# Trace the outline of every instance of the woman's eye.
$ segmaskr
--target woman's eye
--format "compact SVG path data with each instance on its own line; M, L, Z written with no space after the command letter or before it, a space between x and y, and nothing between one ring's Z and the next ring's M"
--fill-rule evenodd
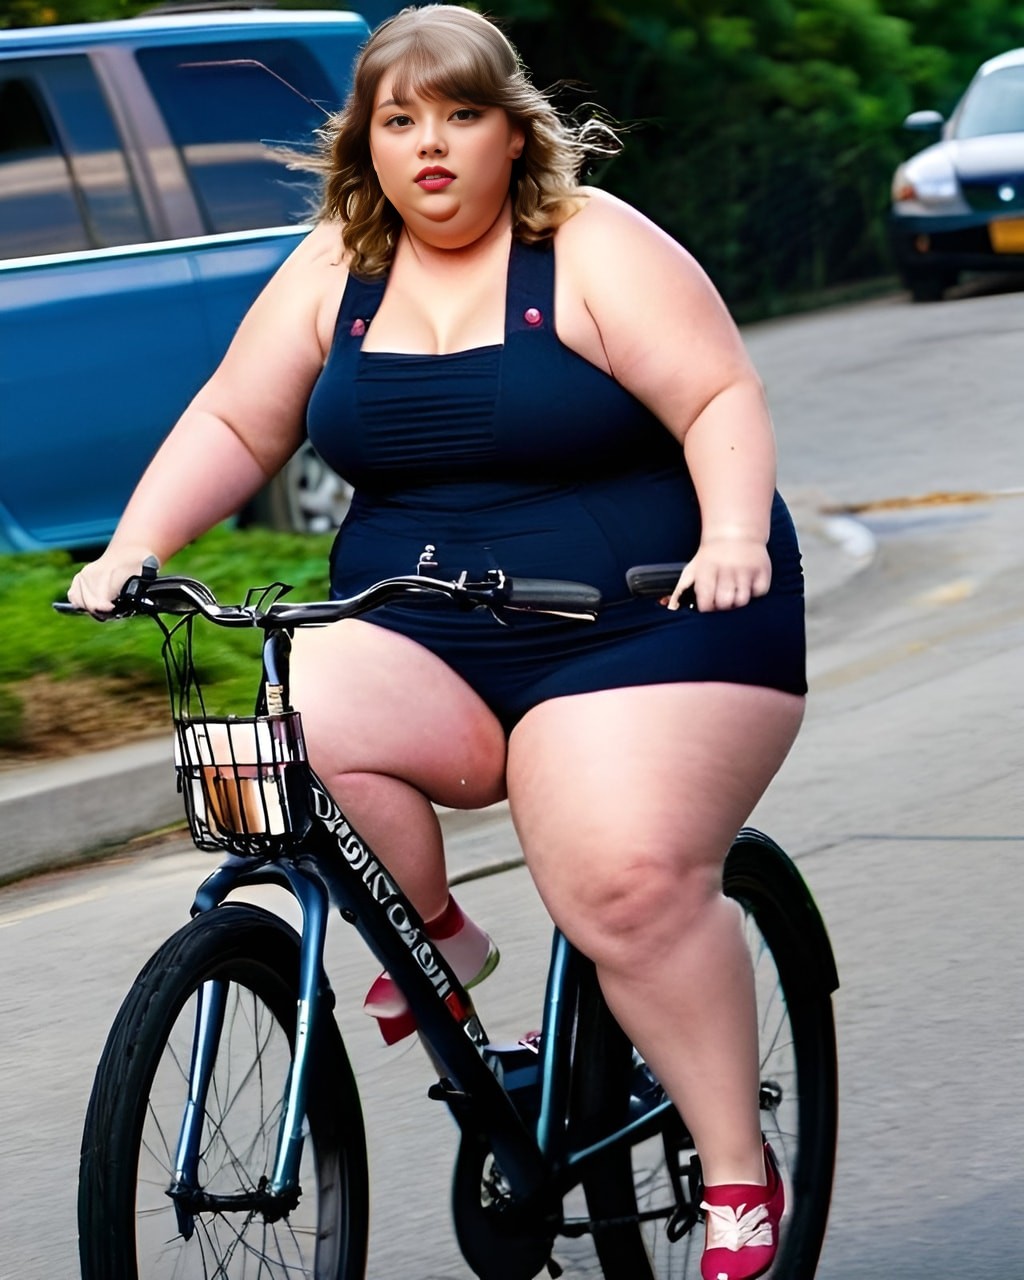
M412 123L411 118L405 115L396 115L388 118L385 122L385 127L393 126L402 127Z
M467 120L477 118L482 114L477 109L469 108L462 108L453 113L453 118L457 120Z

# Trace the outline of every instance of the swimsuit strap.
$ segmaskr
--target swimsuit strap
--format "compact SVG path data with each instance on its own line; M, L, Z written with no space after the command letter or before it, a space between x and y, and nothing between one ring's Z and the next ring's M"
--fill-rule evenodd
M555 264L552 240L530 245L513 238L510 257L506 303L506 333L527 332L545 328L549 334L554 334L554 296Z
M362 337L376 313L382 300L388 279L387 275L371 280L359 277L350 272L346 283L338 318L336 332L338 336Z

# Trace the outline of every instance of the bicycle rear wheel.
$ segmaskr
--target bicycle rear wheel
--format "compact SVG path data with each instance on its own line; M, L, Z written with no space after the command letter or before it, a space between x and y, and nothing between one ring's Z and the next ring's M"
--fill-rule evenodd
M83 1280L183 1280L259 1276L271 1280L357 1280L364 1275L368 1216L368 1185L364 1131L359 1099L343 1043L332 1018L322 1018L313 1054L298 1202L285 1217L262 1211L253 1204L273 1171L281 1106L291 1064L298 990L299 941L296 933L276 916L249 905L229 904L193 919L158 950L137 978L113 1025L97 1071L85 1123L79 1182L80 1256ZM238 1198L235 1206L176 1205L167 1194L174 1178L176 1147L187 1095L200 988L211 982L222 984L227 1003L202 1124L199 1155L201 1192Z
M837 1130L836 1048L831 993L838 984L825 929L802 878L784 852L760 832L743 831L728 855L724 875L725 892L743 906L757 985L761 1065L760 1090L762 1127L777 1156L788 1191L779 1252L770 1274L784 1280L811 1280L816 1271L829 1211ZM699 1163L682 1119L669 1108L657 1134L631 1148L618 1146L592 1165L582 1184L602 1274L611 1280L699 1280L704 1235L699 1206L701 1191ZM623 1125L629 1111L665 1095L604 1006L595 979L591 991L583 991L574 1064L576 1114L584 1133L596 1136Z

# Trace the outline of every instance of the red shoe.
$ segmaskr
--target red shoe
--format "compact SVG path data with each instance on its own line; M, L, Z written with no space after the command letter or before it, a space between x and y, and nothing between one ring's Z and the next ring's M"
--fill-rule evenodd
M706 1211L706 1243L701 1262L701 1280L752 1280L763 1275L774 1262L779 1242L779 1226L785 1207L785 1193L774 1155L769 1145L765 1142L764 1151L767 1185L727 1184L706 1187L700 1207Z
M491 938L463 913L452 897L442 915L426 925L427 936L436 943L467 990L491 975L501 956ZM370 987L363 1005L364 1012L377 1019L382 1037L390 1046L416 1031L415 1017L404 996L387 971L380 974Z

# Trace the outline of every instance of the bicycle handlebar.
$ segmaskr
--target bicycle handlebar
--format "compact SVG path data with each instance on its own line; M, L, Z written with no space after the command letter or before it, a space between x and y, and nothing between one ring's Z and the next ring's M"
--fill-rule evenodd
M221 604L206 585L195 579L172 575L156 578L154 566L145 566L143 574L129 578L119 595L110 617L122 618L142 614L200 615L216 625L268 628L323 624L359 616L397 599L419 596L446 597L463 607L548 614L583 621L594 621L602 599L599 590L584 583L556 580L507 577L501 570L491 570L480 581L470 581L465 573L452 581L419 574L398 576L383 580L348 598L291 604L276 600L264 609L261 604ZM86 613L68 602L55 602L53 607L60 613Z

